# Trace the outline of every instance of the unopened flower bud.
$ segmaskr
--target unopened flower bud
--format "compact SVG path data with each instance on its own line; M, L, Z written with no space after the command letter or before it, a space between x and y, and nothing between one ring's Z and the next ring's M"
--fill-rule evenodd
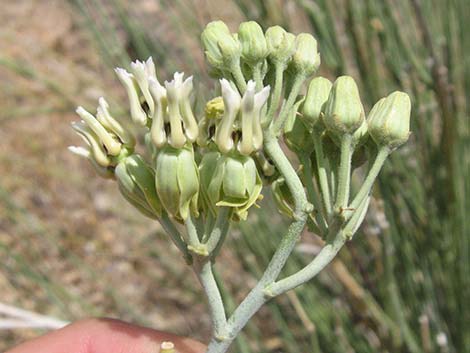
M276 64L279 63L285 65L291 60L291 58L295 51L295 36L291 33L286 32L282 27L278 26L272 26L267 29L265 35L269 54L268 57L271 62Z
M240 24L238 32L238 37L241 44L242 49L241 54L243 61L250 65L254 65L262 61L267 57L268 53L268 49L265 37L262 29L259 24L254 21L248 21Z
M131 155L120 162L114 170L119 189L128 202L129 202L140 211L140 212L148 217L155 219L161 215L162 209L155 187L155 176L154 172L146 162L138 155Z
M295 51L292 58L292 66L296 72L308 77L312 75L318 68L320 64L320 55L317 50L317 42L313 36L307 33L301 33L296 36L295 43Z
M323 121L328 130L339 137L345 134L353 134L362 124L364 120L364 111L357 86L353 78L349 76L340 76L334 83L332 87L327 101L325 105L325 111Z
M136 85L135 81L134 76L125 70L121 68L116 68L115 71L120 81L126 89L129 101L130 107L131 117L134 122L142 126L145 126L147 122L147 115L143 109L140 102L139 95Z
M331 81L323 77L315 77L310 83L308 89L302 109L302 118L310 128L314 127L320 119L320 114L322 113L325 104L328 99L329 95L332 85Z
M220 154L219 152L212 152L204 156L200 164L201 186L204 190L202 191L209 208L216 213L218 206L234 207L234 214L239 219L246 219L248 210L260 197L262 185L254 160L250 157L235 153L227 155Z
M411 104L409 96L403 92L397 91L392 93L388 96L379 100L373 107L370 113L367 121L370 135L377 144L382 146L384 145L393 149L398 147L407 141L410 133L410 124Z
M235 36L233 36L224 22L220 21L213 21L208 24L201 35L202 44L203 44L207 60L208 60L209 64L219 70L223 70L226 69L227 64L235 61L239 59L241 50L240 44Z
M162 205L167 211L170 214L178 220L185 220L188 216L191 209L197 215L197 203L199 187L199 175L197 166L194 159L194 153L191 146L187 146L177 149L168 145L159 150L156 160L156 189Z

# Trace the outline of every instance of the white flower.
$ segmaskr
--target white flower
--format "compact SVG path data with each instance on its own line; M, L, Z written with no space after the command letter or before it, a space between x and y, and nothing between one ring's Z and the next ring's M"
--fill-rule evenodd
M116 68L115 71L119 79L126 89L129 101L132 120L136 123L142 126L145 126L147 122L147 115L140 105L139 95L134 82L135 81L134 76L125 70L121 68Z
M217 127L215 137L215 142L222 153L227 153L233 148L234 144L232 137L232 134L235 120L240 109L241 103L241 98L239 92L231 86L229 82L225 78L220 80L222 94L224 105L224 115L220 123Z
M228 153L234 146L235 142L232 137L234 129L241 131L241 138L238 142L237 148L239 152L245 155L249 155L256 150L259 150L262 146L263 137L260 117L262 109L268 98L270 91L270 86L265 87L256 94L256 86L255 82L251 80L248 82L246 91L242 98L237 90L233 88L226 79L220 80L223 100L224 102L224 115L216 130L215 141L222 153ZM241 122L236 121L238 116Z

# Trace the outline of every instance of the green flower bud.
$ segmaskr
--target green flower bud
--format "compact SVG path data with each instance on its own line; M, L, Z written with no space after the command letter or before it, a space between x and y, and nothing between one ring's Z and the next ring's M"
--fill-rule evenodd
M272 191L273 198L277 207L280 212L290 218L293 218L294 201L285 181L283 177L279 177L278 179L273 182L271 187Z
M286 65L290 60L295 51L295 36L292 34L285 31L282 27L278 26L274 26L267 29L265 35L268 49L269 53L268 57L271 62L276 64L277 63Z
M254 65L263 60L267 57L268 53L268 49L265 37L262 29L259 24L254 21L248 21L240 24L238 32L238 37L241 44L242 51L241 52L241 56L244 62L245 62L249 65Z
M353 134L362 124L364 120L364 111L357 86L353 78L349 76L340 76L334 83L332 87L327 101L325 104L325 109L323 121L328 130L339 137L345 134Z
M388 96L379 100L373 107L369 114L367 122L370 134L375 143L382 146L384 145L393 149L398 147L408 140L410 132L410 124L411 104L409 96L403 92L397 91L392 93Z
M324 109L324 105L328 99L329 95L332 85L331 81L323 77L315 77L310 83L308 89L302 109L302 118L310 128L314 127L320 119L320 115Z
M291 112L287 118L284 128L284 139L287 145L291 150L296 152L301 153L312 150L313 146L313 140L309 131L304 121L298 114L298 107L303 103L303 99L296 102Z
M200 165L201 185L203 196L208 207L212 212L217 213L217 206L225 206L234 208L234 215L239 219L246 219L248 210L260 197L262 185L254 160L250 157L235 153L228 155L224 155L218 152L212 152L205 155Z
M300 33L295 39L295 51L292 58L292 65L295 72L299 73L308 77L312 75L318 68L320 64L320 55L317 50L317 42L313 36L307 33Z
M178 220L184 220L188 217L190 210L197 216L197 203L199 187L199 175L197 166L194 159L194 153L191 146L186 146L180 149L176 149L168 145L159 150L156 160L156 189L162 205L167 211L170 214Z
M241 48L237 38L231 34L225 23L221 21L213 21L208 24L201 35L201 40L204 47L206 57L210 65L219 70L225 70L229 64L235 62L240 59Z
M145 161L138 155L131 155L120 162L116 167L114 172L118 185L119 189L124 197L143 214L153 219L157 219L161 215L162 209L155 187L155 173Z

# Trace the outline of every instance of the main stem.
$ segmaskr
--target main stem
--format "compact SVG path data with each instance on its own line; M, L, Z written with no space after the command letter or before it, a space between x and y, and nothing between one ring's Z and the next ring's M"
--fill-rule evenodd
M308 214L311 210L311 204L308 203L303 186L295 171L279 145L277 139L273 134L268 132L265 137L265 150L285 179L291 193L295 201L295 220L289 227L286 234L283 238L258 284L254 287L228 320L225 332L226 338L222 339L214 337L209 344L207 353L225 353L237 335L247 323L248 321L270 297L265 295L265 288L275 281L286 262L305 226L307 220Z

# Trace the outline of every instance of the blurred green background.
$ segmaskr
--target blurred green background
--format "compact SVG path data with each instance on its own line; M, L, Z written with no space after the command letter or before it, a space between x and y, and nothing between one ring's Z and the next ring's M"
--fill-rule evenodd
M68 124L76 118L72 112L78 104L94 110L98 96L105 95L125 117L125 95L111 69L152 55L163 80L176 70L195 75L202 96L210 97L215 82L209 80L198 41L201 30L211 19L223 19L235 31L240 21L253 18L265 28L276 23L295 33L309 31L317 38L322 58L321 74L331 79L346 73L357 79L366 108L394 89L404 90L413 98L412 135L408 144L394 153L381 174L368 216L359 233L324 272L311 282L271 302L255 318L233 346L232 353L305 352L414 352L470 352L470 265L469 261L470 215L470 144L469 140L470 46L467 30L470 19L470 0L235 0L231 1L201 0L20 0L1 5L0 24L0 301L69 321L88 316L111 316L207 341L210 322L198 282L158 226L141 216L123 201L114 185L98 178L87 163L71 155L65 147L79 143ZM224 300L232 306L241 300L260 275L281 236L285 222L266 196L261 209L252 213L248 222L235 227L218 263L218 276L224 283ZM320 242L306 233L284 271L291 273L314 257ZM0 330L0 351L41 332L22 330Z

